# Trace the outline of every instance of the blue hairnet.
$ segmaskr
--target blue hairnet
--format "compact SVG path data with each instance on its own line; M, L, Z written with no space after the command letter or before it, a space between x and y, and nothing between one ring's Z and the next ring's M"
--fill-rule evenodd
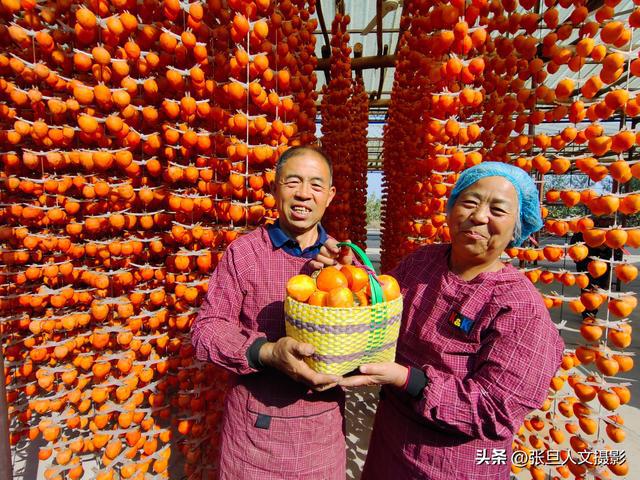
M455 203L459 195L466 189L484 177L498 176L506 178L514 187L518 195L519 205L519 213L521 225L521 232L512 244L519 246L533 233L541 229L543 225L538 191L530 175L520 168L515 166L500 162L488 161L474 166L461 173L452 191L446 208L450 210Z

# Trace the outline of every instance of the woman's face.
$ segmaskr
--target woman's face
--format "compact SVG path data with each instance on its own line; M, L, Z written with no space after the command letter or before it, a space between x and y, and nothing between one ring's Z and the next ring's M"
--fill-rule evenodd
M515 187L506 179L500 176L484 177L470 186L459 195L448 216L448 223L450 230L453 251L458 260L488 261L493 259L497 259L512 239L518 213L518 197Z

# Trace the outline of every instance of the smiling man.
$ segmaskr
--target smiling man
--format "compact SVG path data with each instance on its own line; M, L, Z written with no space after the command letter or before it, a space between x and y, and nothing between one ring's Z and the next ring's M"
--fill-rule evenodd
M211 278L207 295L192 329L192 341L199 359L213 362L233 373L232 384L225 401L220 453L220 478L225 479L344 479L346 458L343 425L344 394L337 384L341 378L316 373L302 360L313 353L313 346L300 343L285 335L283 304L287 279L297 274L313 272L310 263L328 237L320 222L335 193L330 162L320 150L308 147L296 147L288 150L279 158L273 189L280 218L274 224L260 228L235 240L227 249Z

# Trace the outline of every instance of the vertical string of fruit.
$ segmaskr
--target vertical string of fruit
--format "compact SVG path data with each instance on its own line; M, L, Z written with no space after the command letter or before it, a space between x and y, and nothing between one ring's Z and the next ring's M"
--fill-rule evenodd
M406 214L418 217L423 216L423 206L420 202L420 186L419 181L425 173L421 168L423 158L426 152L423 141L423 130L421 126L421 116L426 109L425 104L431 92L425 71L414 67L429 60L418 47L429 42L429 15L427 6L420 6L418 2L405 2L400 24L401 35L399 39L394 85L383 135L383 193L381 255L381 271L389 271L415 244L409 236Z
M316 101L318 97L316 90L317 79L315 72L317 61L315 54L316 37L314 33L318 24L317 20L309 17L315 12L316 0L298 0L292 3L285 0L277 4L287 22L283 25L282 38L286 41L289 51L284 57L287 63L290 73L290 79L287 86L285 77L285 92L288 87L292 97L283 100L283 108L288 125L294 137L288 144L293 145L306 145L316 141Z
M468 58L483 48L486 37L485 28L475 25L480 12L477 4L473 3L469 5L448 5L443 7L439 32L431 54L440 61L431 69L430 76L434 89L428 113L431 117L426 126L425 140L429 151L426 158L427 179L423 188L423 197L429 205L428 217L419 223L414 223L414 230L426 243L449 241L448 228L446 224L446 199L461 170L479 163L483 157L475 146L481 134L477 116L483 103L484 97L483 91L477 87L485 66L483 57Z
M396 73L397 86L399 93L405 74L402 68L418 65L425 76L414 80L416 84L402 92L402 101L392 101L387 132L394 132L389 138L385 137L385 162L389 161L385 174L388 178L387 206L385 211L391 212L390 206L395 204L394 190L403 192L402 204L407 204L406 192L410 192L410 220L398 217L398 224L389 229L396 216L385 214L385 233L382 244L384 269L390 267L403 256L422 244L438 241L448 241L448 229L445 223L446 197L462 168L480 163L482 156L476 145L481 133L477 115L482 107L484 95L480 85L485 63L482 57L467 58L482 51L487 36L485 28L476 24L481 14L489 15L488 6L482 2L473 2L468 5L461 2L452 2L422 12L419 6L411 20L406 20L412 33L400 49ZM406 124L400 122L401 128L397 135L406 134L410 142L401 144L402 148L416 149L416 158L407 162L403 152L400 168L392 162L400 151L395 145L395 120L391 114L403 105L407 104L406 121L417 126L417 132L408 132ZM421 123L415 123L415 111L421 112ZM410 97L414 92L423 95L414 99ZM386 145L394 145L387 152Z
M368 155L367 140L369 116L369 102L367 93L361 76L356 75L354 88L352 97L349 103L350 111L352 137L352 146L350 150L351 164L350 172L352 177L349 204L351 211L349 215L349 239L358 246L365 246L367 237L366 226L366 216L361 213L366 212L367 192Z
M351 195L353 194L352 153L353 134L351 124L353 118L350 111L353 92L353 83L351 65L351 48L349 44L350 35L346 32L350 21L350 17L337 12L331 26L330 82L322 88L323 96L321 101L322 131L322 147L332 161L334 183L337 190L336 196L329 208L323 222L330 234L339 240L343 241L350 238L352 221Z
M350 18L337 13L332 23L332 52L330 63L330 83L323 88L323 98L321 103L322 125L322 146L332 160L334 172L334 182L337 189L337 194L325 218L324 223L330 234L341 240L349 239L356 244L364 246L366 242L366 219L362 214L366 209L366 182L367 160L366 140L368 121L368 101L362 84L352 79L349 41L350 37L347 30Z
M169 208L174 212L170 229L162 240L170 249L166 284L167 325L168 337L165 343L168 356L168 375L162 378L166 384L162 398L154 399L154 403L170 405L172 411L166 411L175 435L173 455L181 454L180 461L188 478L197 478L216 467L210 453L216 443L215 419L221 408L219 398L226 376L217 369L195 360L188 333L207 288L207 281L221 254L221 248L228 235L216 224L219 204L216 199L219 185L214 181L226 140L215 132L221 131L219 106L222 95L218 86L229 79L230 71L219 69L222 51L233 53L227 46L230 18L216 4L184 3L164 2L164 10L170 10L172 23L163 27L159 39L160 46L172 53L165 64L168 83L160 92L168 118L163 127L168 142L181 148L164 149L162 158L169 161L162 179L169 185ZM167 120L182 121L171 125ZM229 205L223 213L228 215ZM174 141L175 132L180 136Z

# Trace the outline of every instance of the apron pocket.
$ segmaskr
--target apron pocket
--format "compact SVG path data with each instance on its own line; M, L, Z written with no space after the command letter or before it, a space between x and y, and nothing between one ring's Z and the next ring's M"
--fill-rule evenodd
M339 397L335 395L327 399L315 399L312 395L308 395L312 398L300 398L287 401L281 398L270 401L262 398L258 398L249 390L247 398L247 410L253 414L277 418L300 418L318 415L334 409L339 408Z

